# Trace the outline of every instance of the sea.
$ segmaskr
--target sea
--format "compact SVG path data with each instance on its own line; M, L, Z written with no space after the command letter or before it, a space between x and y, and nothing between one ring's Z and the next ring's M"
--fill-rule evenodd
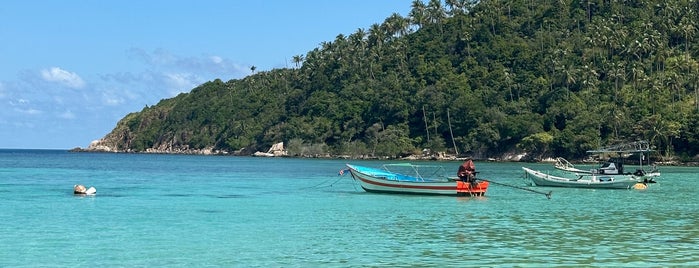
M553 170L552 164L475 162L479 175L493 181L485 197L451 197L366 193L348 174L338 175L347 163L375 167L399 161L148 154L74 153L62 150L25 150L3 149L0 154L0 267L699 267L699 168L660 166L662 176L645 190L608 190L529 187L523 175L522 166L543 170ZM95 196L79 196L72 193L75 184L96 187ZM426 162L441 165L455 174L460 161ZM539 192L552 191L551 200Z

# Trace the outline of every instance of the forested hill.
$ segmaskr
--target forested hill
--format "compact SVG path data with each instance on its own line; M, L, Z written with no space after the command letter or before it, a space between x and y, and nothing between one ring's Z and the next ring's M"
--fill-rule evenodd
M123 118L111 133L89 147L115 151L187 152L194 150L210 150L244 154L265 150L274 143L284 141L291 155L328 154L359 156L399 156L421 152L423 148L478 157L497 157L506 153L525 152L535 158L546 156L582 157L587 150L619 142L647 140L663 155L688 160L699 155L699 48L699 1L676 0L662 1L463 1L415 0L408 16L393 14L384 21L322 43L305 54L293 56L294 68L261 71L239 80L224 81L217 79Z

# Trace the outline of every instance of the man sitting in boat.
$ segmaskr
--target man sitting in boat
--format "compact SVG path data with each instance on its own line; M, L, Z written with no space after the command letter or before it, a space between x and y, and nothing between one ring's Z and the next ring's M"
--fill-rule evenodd
M460 166L457 172L457 176L458 176L460 180L474 184L476 183L475 176L476 172L475 167L475 165L471 159L468 159Z

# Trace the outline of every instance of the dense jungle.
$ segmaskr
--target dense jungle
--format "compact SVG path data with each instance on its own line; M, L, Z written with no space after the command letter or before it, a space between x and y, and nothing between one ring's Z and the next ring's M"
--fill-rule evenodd
M580 159L588 155L585 151L616 143L646 140L663 160L698 161L699 149L699 2L691 0L650 1L580 0L545 1L517 0L510 1L414 0L407 16L394 13L381 22L351 33L342 33L301 55L290 55L291 65L287 68L262 70L250 65L251 74L241 79L215 78L185 93L127 115L97 144L121 152L182 152L202 150L244 155L267 150L273 143L284 142L290 156L402 157L427 151L479 158L501 158L505 155L526 154L526 159L537 160L553 156Z

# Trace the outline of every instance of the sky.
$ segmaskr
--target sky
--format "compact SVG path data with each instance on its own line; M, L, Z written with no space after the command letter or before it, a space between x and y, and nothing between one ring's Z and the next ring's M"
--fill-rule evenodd
M9 0L0 5L0 149L60 149L85 148L93 141L102 138L114 128L119 120L128 114L190 90L206 81L240 79L251 74L251 66L256 66L256 72L293 66L292 56L304 55L325 41L332 42L338 34L350 35L360 28L367 30L373 23L381 23L394 12L407 17L413 0L364 0L342 1L315 0L275 1L246 1L242 0L200 1L161 0L145 1L122 0L118 1L69 0L65 1Z

